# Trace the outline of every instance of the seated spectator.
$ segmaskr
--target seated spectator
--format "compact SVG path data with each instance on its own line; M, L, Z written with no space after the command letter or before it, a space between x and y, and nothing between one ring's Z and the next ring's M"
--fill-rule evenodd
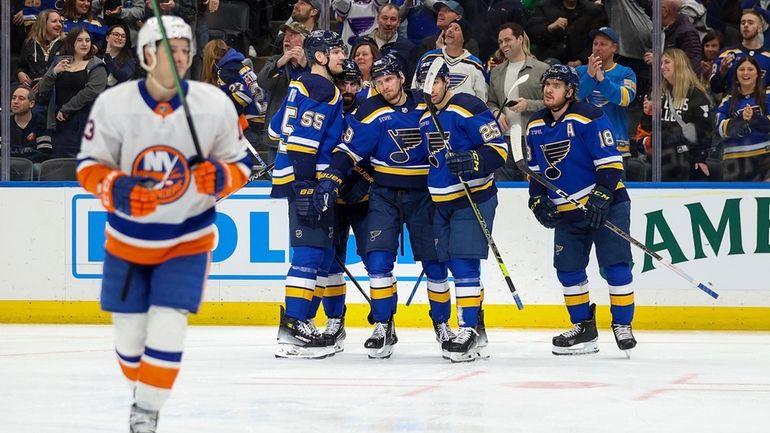
M381 52L374 39L367 37L363 37L356 41L350 53L349 58L353 60L357 64L362 75L362 84L363 88L374 88L371 76L371 69L374 61L381 56Z
M283 25L288 25L292 23L296 23L301 25L306 29L307 33L319 28L318 23L319 16L322 5L321 0L297 0L293 7L290 19ZM275 41L275 49L273 54L282 54L284 45L283 41L285 33L282 29Z
M400 19L407 22L406 29L406 35L408 40L418 47L426 37L433 35L437 35L440 31L436 24L436 13L434 9L436 0L404 0L400 7Z
M770 74L766 73L770 70L770 51L764 50L761 30L764 22L762 16L755 10L751 9L743 12L740 23L740 31L742 42L738 46L730 47L722 51L714 62L714 69L710 81L712 93L724 93L732 89L733 83L732 79L735 75L734 67L741 58L748 56L755 57L761 68L765 86L770 85Z
M711 110L711 101L705 89L692 69L689 57L681 49L669 48L661 54L661 72L663 79L662 114L662 138L661 168L663 181L709 180L712 174L707 162L713 135L713 118ZM644 131L651 131L652 102L645 97L641 127ZM645 151L649 156L652 152L649 140L645 140Z
M14 90L11 100L11 112L10 153L11 157L18 157L28 159L35 163L42 162L50 156L52 149L50 137L46 132L46 121L42 115L34 113L32 109L35 104L35 95L30 87L23 85Z
M515 22L524 27L526 23L526 15L521 0L501 0L489 1L465 0L460 2L464 7L465 13L464 17L471 23L471 27L474 31L473 37L477 40L479 47L479 54L476 56L483 60L488 59L497 50L498 46L497 34L492 30L497 29L505 23L511 22Z
M29 28L37 19L42 12L46 10L53 10L60 14L62 13L63 4L63 0L36 0L34 1L24 1L21 12L25 27Z
M429 51L418 61L418 66L424 62L431 62L438 57L442 57L450 70L450 89L453 94L466 93L477 97L483 101L487 101L488 88L486 71L481 61L467 50L463 48L464 42L464 35L471 33L468 22L461 18L450 24L444 32L444 48ZM419 87L416 73L412 81L412 88Z
M41 12L38 19L30 29L29 35L23 44L17 70L17 78L22 85L31 87L34 93L38 92L40 80L48 69L50 61L62 44L62 21L60 15L54 10L48 9Z
M770 140L770 118L767 111L770 106L770 96L761 77L762 72L759 64L754 57L746 56L737 61L734 76L735 84L730 94L725 97L718 108L717 125L719 135L724 138L724 151L722 164L724 181L770 181L770 149L767 144Z
M381 50L387 45L387 50L401 60L402 65L405 76L410 76L413 74L415 65L417 60L416 55L416 46L406 38L399 35L398 31L401 21L399 14L399 8L391 3L387 3L378 10L376 26L367 36L372 38Z
M701 70L699 77L702 84L708 88L711 87L709 83L715 61L722 50L723 46L723 41L722 34L716 30L712 30L707 33L704 36L701 43L702 60L701 61Z
M246 58L238 51L230 47L222 40L217 39L209 42L204 48L201 81L217 86L226 93L233 103L239 116L239 122L247 139L256 148L262 143L264 128L264 115L266 108L264 100L264 93L257 83L257 76L247 62Z
M107 29L102 20L93 14L91 0L64 0L64 5L62 13L63 23L63 32L66 34L77 28L85 29L91 37L92 43L98 46L104 40Z
M103 14L105 25L109 27L118 24L124 24L129 30L129 38L131 45L135 45L138 31L144 19L146 12L146 5L144 1L140 0L92 0L92 11L95 16Z
M543 73L548 69L548 65L538 60L529 52L528 39L521 24L511 22L502 25L498 33L499 49L505 59L503 63L493 69L490 74L490 84L487 104L491 112L497 117L503 134L510 135L510 125L517 124L522 126L522 134L526 129L530 116L544 107L542 100L542 86L539 81ZM506 164L495 172L495 179L501 181L523 180L521 173L516 166L510 154ZM524 83L520 85L509 95L513 83L524 74L529 74L530 78Z
M301 24L294 22L290 24L282 24L281 29L284 36L282 40L282 54L276 54L268 61L260 71L257 78L258 85L268 94L268 102L265 114L265 124L269 124L273 116L281 106L287 94L289 83L303 73L309 71L309 69L303 48L303 42L309 31ZM268 139L266 135L263 144L256 149L263 155L262 159L269 165L273 163L277 150L277 143Z
M565 64L575 67L585 63L590 52L590 42L589 31L602 25L605 19L603 8L589 0L542 0L535 7L528 21L526 29L531 38L534 45L533 53L540 59L554 58Z
M417 51L417 57L423 56L427 52L432 50L444 48L446 31L450 24L462 18L464 14L464 9L456 0L447 0L443 1L435 1L434 8L437 14L436 25L441 32L426 37L421 41ZM472 55L478 57L480 55L478 42L472 38L472 32L468 31L465 36L463 48L469 51Z
M347 49L351 48L355 40L360 36L367 35L373 30L376 25L376 18L378 11L382 5L387 3L389 0L332 0L331 5L338 20L342 20L342 28L341 37Z
M52 131L53 157L75 157L79 151L82 136L92 104L98 95L106 89L107 79L107 71L103 61L94 55L96 50L87 31L81 28L75 28L70 31L65 38L62 48L62 55L55 59L41 82L40 93L50 94L47 121L47 127Z
M111 26L108 30L105 43L101 53L102 58L105 63L108 72L107 83L108 88L129 80L134 77L137 69L137 60L128 37L129 32L127 26L121 23Z

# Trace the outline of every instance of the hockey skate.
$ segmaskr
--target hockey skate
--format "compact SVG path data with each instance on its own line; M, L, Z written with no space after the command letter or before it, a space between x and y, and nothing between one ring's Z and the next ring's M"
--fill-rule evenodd
M346 335L344 324L345 320L345 311L344 309L342 316L334 318L330 317L327 320L326 327L321 336L328 341L326 342L332 344L336 353L342 352L344 349L344 342Z
M147 410L139 407L134 403L131 407L129 421L130 433L154 433L156 432L159 413L158 411Z
M371 337L365 341L364 347L367 349L368 357L371 359L385 359L390 357L393 351L393 347L398 341L395 330L393 319L392 317L388 322L375 322L375 328Z
M632 332L632 325L622 325L613 323L612 326L613 333L618 347L619 349L624 351L627 357L630 359L630 355L629 350L634 348L636 346L637 342Z
M433 322L433 325L436 336L436 340L439 344L442 350L442 357L445 359L449 359L449 353L444 347L444 343L450 341L456 337L456 334L452 330L448 323L449 322Z
M591 317L574 325L574 328L554 337L552 341L553 345L552 353L555 355L580 355L597 353L599 350L597 343L598 335L595 318L595 304L590 305Z
M474 361L480 357L477 346L479 337L478 333L475 328L467 327L461 327L458 332L455 338L443 344L442 348L448 352L450 361L454 363L461 362L469 362Z
M479 353L480 358L485 359L491 358L486 349L488 343L488 339L484 319L484 311L480 309L478 316L478 320L476 328L478 335L478 339L476 348Z
M334 355L335 353L334 345L330 343L328 339L322 336L310 321L302 321L292 318L286 316L284 307L280 306L280 324L277 338L278 348L275 353L275 358L298 358L319 359Z

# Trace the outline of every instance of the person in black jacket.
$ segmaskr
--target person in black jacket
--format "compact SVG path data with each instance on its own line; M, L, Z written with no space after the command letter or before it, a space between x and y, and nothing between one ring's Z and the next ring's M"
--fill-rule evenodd
M591 39L588 34L592 29L600 27L606 20L603 8L589 0L543 0L534 9L526 27L526 32L531 37L533 45L533 51L538 59L544 60L550 58L558 59L562 63L575 67L586 63L591 50Z

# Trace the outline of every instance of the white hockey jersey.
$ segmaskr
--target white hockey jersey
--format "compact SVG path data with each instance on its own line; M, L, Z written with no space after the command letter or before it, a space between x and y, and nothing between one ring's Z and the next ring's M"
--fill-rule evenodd
M141 264L157 264L174 257L212 251L216 241L214 197L197 192L188 161L196 152L184 112L177 96L168 102L156 102L147 92L144 81L129 81L106 91L96 99L84 132L77 171L79 180L85 189L98 196L101 181L110 171L118 169L130 175L148 177L161 181L159 205L154 213L141 217L133 217L117 211L108 215L105 247L108 252L130 262ZM209 84L183 80L183 87L204 158L218 159L226 163L232 179L232 189L223 193L227 194L241 187L249 177L251 161L245 150L247 143L241 131L234 105L221 90Z
M343 27L341 36L349 51L352 46L356 38L367 35L377 26L376 19L379 8L388 1L386 0L334 0L332 4L335 14L339 19L343 20Z

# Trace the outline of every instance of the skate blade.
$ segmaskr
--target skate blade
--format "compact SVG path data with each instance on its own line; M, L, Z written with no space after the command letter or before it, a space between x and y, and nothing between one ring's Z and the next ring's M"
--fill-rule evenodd
M373 349L367 349L367 354L370 359L387 359L391 356L393 351L392 346L384 346L383 348Z
M482 359L486 360L490 359L491 355L488 351L486 346L481 346L483 347L477 347L476 350L480 359Z
M588 342L580 344L569 347L563 347L553 346L552 350L552 354L559 356L584 355L598 353L599 349L598 345L594 342Z
M465 353L450 353L449 360L453 363L473 362L479 359L479 353L475 348Z
M339 353L344 351L344 340L340 340L333 346L335 353Z
M332 356L336 353L333 347L323 347L309 348L301 347L289 344L279 344L274 357L281 359L288 359L292 358L303 359L321 359Z
M442 358L448 360L450 359L450 352L446 350L442 349Z

